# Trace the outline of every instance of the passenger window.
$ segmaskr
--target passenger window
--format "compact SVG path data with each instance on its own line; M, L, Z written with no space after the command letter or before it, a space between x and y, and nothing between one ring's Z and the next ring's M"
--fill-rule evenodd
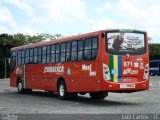
M70 61L70 43L69 41L66 45L66 61Z
M72 42L72 46L71 55L71 59L72 61L76 61L77 59L77 41L73 41L75 42Z
M42 59L42 55L41 57L42 53L42 50L40 46L38 49L38 63L41 63Z
M26 49L25 54L25 63L28 64L29 62L29 49Z
M45 46L43 47L42 48L42 63L46 63L46 46Z
M55 45L52 45L51 48L51 62L54 63L55 61Z
M81 41L78 41L78 61L82 60L83 58L83 40L79 40Z

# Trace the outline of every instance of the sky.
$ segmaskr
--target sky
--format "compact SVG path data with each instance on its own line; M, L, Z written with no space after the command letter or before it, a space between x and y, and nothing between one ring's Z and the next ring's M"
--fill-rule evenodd
M150 38L152 38L150 42L155 43L160 43L160 0L0 0L0 34L5 33L13 34L20 33L33 35L38 34L44 33L55 34L61 34L67 36L80 34L105 29L134 29L138 30L147 31Z

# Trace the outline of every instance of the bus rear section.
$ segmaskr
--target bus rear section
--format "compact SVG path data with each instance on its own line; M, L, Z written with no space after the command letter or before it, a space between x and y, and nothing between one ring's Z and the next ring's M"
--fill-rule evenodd
M149 89L149 65L148 48L147 43L148 45L147 38L147 34L146 32L131 30L112 30L110 31L106 31L105 38L105 42L102 68L103 70L103 78L104 82L103 86L103 90L105 90L113 92L132 92L145 90Z

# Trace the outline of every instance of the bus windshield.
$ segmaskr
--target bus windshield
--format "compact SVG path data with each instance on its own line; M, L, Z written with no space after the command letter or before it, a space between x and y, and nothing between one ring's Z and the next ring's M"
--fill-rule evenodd
M140 55L145 53L146 51L146 37L145 32L134 31L130 32L114 31L107 31L106 34L106 49L108 53L118 55L124 55L128 53L128 54L135 55Z

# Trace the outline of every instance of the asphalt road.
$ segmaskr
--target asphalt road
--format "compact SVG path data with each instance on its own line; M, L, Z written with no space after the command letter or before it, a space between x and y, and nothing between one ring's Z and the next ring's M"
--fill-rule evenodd
M79 96L79 98L75 100L68 100L64 101L59 99L56 93L53 94L42 91L33 91L32 93L28 94L18 94L16 88L10 88L9 85L9 80L5 79L4 80L0 80L0 113L8 114L160 114L160 77L156 76L155 77L151 77L150 88L150 90L132 93L109 93L109 96L104 100L94 100L90 99L89 95L81 96Z

